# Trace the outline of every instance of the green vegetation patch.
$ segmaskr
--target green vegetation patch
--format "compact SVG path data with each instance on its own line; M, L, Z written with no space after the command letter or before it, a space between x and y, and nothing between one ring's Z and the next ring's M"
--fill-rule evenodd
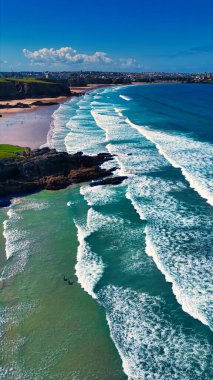
M17 146L15 145L4 144L0 144L0 159L8 158L13 157L21 157L27 153L29 152L29 148Z
M38 79L32 77L20 78L12 78L6 77L8 78L0 78L0 83L4 83L14 81L22 82L27 83L38 83L49 84L53 84L53 82L46 81Z

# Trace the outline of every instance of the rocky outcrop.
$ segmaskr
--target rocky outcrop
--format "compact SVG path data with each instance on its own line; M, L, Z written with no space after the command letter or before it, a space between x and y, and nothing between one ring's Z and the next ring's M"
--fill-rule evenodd
M35 101L31 103L30 106L48 106L57 105L58 103L53 101L45 102L39 101Z
M20 108L30 108L30 105L29 104L25 104L20 102L16 103L15 105L5 104L0 104L0 109L5 109Z
M104 179L97 181L91 182L90 186L92 187L96 186L105 185L117 185L121 184L124 180L128 178L127 176L113 176L115 177L105 178Z
M107 161L114 159L109 153L101 153L95 156L89 156L85 155L81 152L71 155L64 152L57 152L57 150L46 148L29 151L25 156L21 156L17 158L9 158L0 160L0 197L10 196L20 194L37 191L44 189L51 190L56 190L64 188L74 183L96 180L113 175L115 168L107 169L100 168L100 165ZM109 183L113 184L117 184L119 176L114 178L116 179L110 181L107 179L98 184L105 184ZM4 204L5 200L0 200L0 204ZM121 181L127 177L120 177Z
M35 101L30 104L26 104L21 102L17 102L16 104L8 104L10 103L4 104L0 104L0 109L5 109L22 108L30 108L34 106L38 107L43 106L49 106L56 105L59 103L57 102L53 102L51 101L49 102Z
M71 96L70 88L66 85L62 83L57 83L39 82L23 81L10 80L6 81L0 82L0 100L24 99L27 98L40 98L44 97L53 98L61 96Z

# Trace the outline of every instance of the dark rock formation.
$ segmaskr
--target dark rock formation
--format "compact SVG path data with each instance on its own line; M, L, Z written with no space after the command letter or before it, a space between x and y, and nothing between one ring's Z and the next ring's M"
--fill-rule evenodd
M12 105L8 103L6 104L0 104L0 109L4 109L21 108L31 108L33 106L50 106L59 104L56 102L49 102L35 101L30 104L27 104L20 102L17 103Z
M11 202L10 201L9 199L2 199L4 200L0 200L0 207L9 207Z
M27 98L57 97L62 96L71 96L70 89L68 85L62 83L58 83L38 82L11 80L0 82L0 100L22 99Z
M117 176L115 177L105 178L101 180L97 181L91 182L90 186L92 187L102 185L106 185L110 184L113 185L117 185L121 184L124 180L128 178L127 176Z
M57 152L57 150L46 148L30 151L27 155L16 158L9 158L0 160L0 197L10 196L16 194L20 194L37 191L44 189L51 190L56 190L64 188L74 183L96 180L113 174L114 168L108 170L100 168L101 164L114 158L109 154L105 153L101 153L95 156L88 156L84 155L80 152L72 155L64 152ZM116 178L113 184L116 184ZM105 181L108 183L109 179Z
M30 108L30 105L28 104L26 104L18 102L19 103L14 104L16 105L4 104L0 104L0 109L5 109L20 108Z
M52 101L48 102L36 101L34 102L33 102L29 105L32 106L47 106L56 105L59 103L55 102L50 102Z

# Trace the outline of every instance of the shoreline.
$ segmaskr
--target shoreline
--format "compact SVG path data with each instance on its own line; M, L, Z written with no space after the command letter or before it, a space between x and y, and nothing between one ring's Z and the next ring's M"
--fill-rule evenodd
M30 109L26 111L7 114L4 118L0 118L0 144L8 144L17 145L34 149L38 148L42 145L46 144L48 131L49 131L52 117L54 111L59 107L58 103L57 105L37 107L36 109Z
M6 105L13 106L17 104L18 103L23 103L21 104L32 106L29 108L19 108L21 107L8 108L0 109L0 113L3 117L12 116L17 113L33 112L39 108L45 107L49 107L53 105L57 106L66 101L70 99L72 97L68 97L60 96L62 97L52 98L41 98L21 99L15 99L8 101L0 101L0 105ZM39 101L43 103L42 105L32 105L32 103L37 102ZM49 102L55 103L55 104L48 105ZM46 103L48 104L46 106L45 102Z
M183 82L171 81L163 81L159 82L134 82L127 84L89 84L86 86L78 87L80 86L74 86L69 89L73 91L74 95L68 96L51 97L51 98L46 97L42 98L30 98L22 99L4 100L0 100L0 105L6 106L5 105L13 106L18 103L22 103L24 105L28 105L32 107L28 108L24 108L19 107L15 108L0 108L0 116L4 117L11 116L16 113L31 112L41 107L45 107L46 102L48 107L51 106L47 103L55 103L60 104L65 102L72 98L83 95L87 92L92 91L99 88L108 87L121 86L119 87L126 86L142 85L146 85L175 84L183 84ZM34 105L33 102L42 102L42 105Z
M22 225L24 231L33 231L34 240L30 241L30 259L20 275L9 278L9 286L3 286L3 304L5 310L9 309L11 299L15 298L15 308L26 301L26 291L28 301L32 304L35 300L35 293L39 301L39 306L35 313L29 313L23 322L20 333L19 324L11 326L9 321L5 328L11 328L14 336L28 337L26 351L19 347L19 357L24 358L26 363L30 356L29 352L40 352L41 346L48 345L49 352L55 352L55 342L58 343L60 358L45 370L45 376L51 377L52 373L65 377L74 375L78 373L81 379L88 377L88 367L95 377L104 379L111 378L124 380L128 379L123 370L121 358L111 337L104 310L81 288L77 281L75 271L78 243L76 235L76 227L73 220L73 208L67 207L69 202L78 203L81 198L78 191L79 185L74 185L72 189L63 189L58 192L41 192L24 197L22 205L26 205L26 210L20 220L19 228L22 233ZM46 112L51 120L53 109L60 106L56 105L16 113L0 119L0 143L1 141L1 121L13 121L13 127L17 128L16 123L20 120L17 132L17 138L21 136L20 129L24 125L20 123L24 118L25 132L38 131L40 117ZM41 370L42 355L35 354L35 360L30 365L30 370L44 374ZM64 274L74 281L74 285L70 287L64 280ZM5 249L5 241L2 233L0 243ZM53 339L49 338L47 344L46 337L54 330ZM5 221L5 214L2 208L0 217ZM46 322L47 316L51 316L47 327ZM9 230L7 230L7 242L10 238ZM33 325L39 333L34 335ZM25 214L29 219L31 223L26 223ZM54 293L54 303L49 301ZM58 227L58 220L64 221ZM13 260L20 257L15 254ZM28 204L34 206L27 209ZM31 254L32 245L34 255ZM29 374L25 366L25 373ZM36 119L34 125L31 121ZM94 87L87 90L93 91ZM36 276L36 281L31 280ZM6 264L4 260L2 268ZM51 223L46 222L53 219ZM45 266L45 271L41 269ZM59 328L63 324L63 329Z
M75 96L66 97L62 96L63 97L51 98L29 99L22 99L21 103L29 105L36 101L42 101L42 103L55 102L58 104L52 105L32 106L32 108L15 108L1 109L0 113L2 116L0 119L0 143L5 144L19 145L24 147L28 147L32 149L35 149L47 143L47 137L51 127L52 115L60 105L72 99L75 99ZM76 93L78 97L86 93L100 88L117 86L119 85L101 84L90 84L85 87L72 87L72 91ZM21 100L16 99L9 101L0 101L0 104L5 105L5 104L14 105ZM138 85L146 85L147 83L136 82L129 85L131 86Z
M0 144L7 144L18 145L34 149L39 148L47 143L47 137L51 126L52 116L59 106L67 101L75 98L75 95L70 97L66 97L33 99L24 99L20 101L25 104L30 104L38 100L45 102L58 102L54 105L40 106L34 106L31 108L24 108L2 109L0 111L1 116L0 121ZM102 84L98 85L92 84L87 87L73 87L72 90L79 94L78 96L84 95L85 93L99 88L109 86ZM9 101L0 101L0 104L7 104L15 105L19 100L13 100Z
M44 107L45 107L45 103L47 103L47 107L50 107L49 102L54 102L58 104L59 105L71 99L76 97L77 94L79 97L87 92L88 92L99 88L111 86L112 85L98 84L88 84L88 86L80 87L71 87L71 91L73 91L76 95L72 95L68 97L64 96L53 98L43 97L45 98L30 98L22 99L4 100L0 100L0 105L6 106L5 105L13 106L17 104L17 103L21 103L25 105L31 105L31 108L19 108L21 107L13 108L6 108L0 109L0 115L2 115L2 117L11 116L16 113L32 112L39 108ZM34 105L33 106L32 103L39 101L43 103L43 105Z
M176 294L164 278L162 268L157 265L147 250L152 250L151 231L147 230L137 210L143 213L147 205L139 198L137 203L133 204L134 197L127 197L126 188L112 196L101 191L89 199L86 192L82 192L76 187L56 193L42 192L25 198L21 206L17 205L4 223L8 245L13 255L8 265L26 248L18 244L29 239L28 251L29 259L21 275L10 278L3 290L3 305L6 317L6 333L9 339L3 341L3 348L6 354L6 365L11 366L13 356L20 367L25 369L22 376L56 376L69 377L78 373L79 380L91 376L104 380L111 378L121 380L134 376L141 378L145 372L149 376L183 376L186 365L190 377L199 368L198 376L208 376L209 355L211 342L206 327L201 326L199 321L192 320L187 311L179 306ZM123 136L121 131L114 144L119 163L124 150L126 156L133 154L133 160L128 158L124 159L124 167L132 173L139 190L144 182L144 172L140 170L147 157L147 141L137 135L134 142L138 149L132 153L131 139L126 150L126 142L129 137L129 132ZM165 230L165 223L161 226L162 212L166 215L171 207L171 202L166 202L171 189L166 187L169 179L174 187L182 178L171 175L168 167L168 176L160 177L165 185L165 191L161 198L155 179L148 186L151 211L146 218L152 227L152 214L157 223L156 236ZM192 210L192 218L199 218L199 213L206 215L202 204L195 204L196 200L190 200L191 188L185 203L186 211ZM12 324L8 311L12 310L15 318L26 299L32 310L24 309L23 318ZM182 258L178 251L175 264L167 267L181 280L175 265L184 265ZM178 244L178 237L173 235L173 230L168 228L169 245ZM159 161L160 153L156 151L157 170L165 169L165 162ZM180 215L176 206L174 210L178 218L185 218L180 205ZM204 346L208 353L200 361L199 354ZM10 357L10 347L15 345L19 348ZM97 302L90 297L91 288L97 296ZM74 282L73 287L68 286L64 276ZM174 340L176 345L177 363L173 360L174 352ZM180 365L183 352L186 357L182 369ZM153 167L149 166L145 168L150 174L151 181ZM196 356L187 353L189 344ZM185 273L187 281L191 272L190 267ZM86 142L85 132L82 127L80 139L84 136ZM141 228L144 228L144 240L141 239ZM136 157L142 157L134 168ZM115 249L114 242L123 240ZM160 361L151 361L160 354ZM75 150L77 140L71 139ZM84 235L85 225L90 235ZM17 377L16 372L10 372L10 376ZM183 235L184 240L184 222L183 229L178 228ZM21 267L18 260L15 268ZM19 341L24 341L23 345L18 345ZM151 341L157 344L146 345ZM85 286L89 283L89 291ZM157 193L156 200L153 191ZM122 374L121 369L128 375ZM48 362L49 357L54 359ZM78 242L76 236L78 230Z

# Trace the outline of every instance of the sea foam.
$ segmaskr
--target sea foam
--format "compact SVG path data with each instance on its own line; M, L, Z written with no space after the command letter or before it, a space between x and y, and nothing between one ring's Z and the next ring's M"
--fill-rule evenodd
M76 226L78 231L78 240L79 244L77 254L77 263L75 267L77 276L80 284L84 290L94 298L97 298L94 289L96 285L101 278L104 272L104 264L102 258L93 252L87 239L90 236L96 231L100 229L109 222L109 218L105 218L101 213L99 213L92 208L88 209L86 224L82 223L81 222L81 226L78 221L75 221Z
M18 273L22 272L26 265L28 257L32 254L32 248L34 241L33 237L32 237L28 228L25 228L23 223L24 217L24 213L27 213L32 210L39 211L43 210L49 207L48 203L26 198L15 198L12 203L12 205L8 208L7 215L8 219L3 222L3 235L5 239L5 250L7 261L1 275L1 279L5 279L14 276Z
M132 99L130 97L122 95L118 95L121 96L119 97L127 101L131 101Z
M212 166L213 149L212 145L204 142L197 141L183 135L172 134L156 131L144 126L139 126L133 123L127 118L126 120L132 127L136 129L148 139L155 144L159 152L173 167L181 169L182 173L192 188L196 190L212 207L213 205L213 183L212 176L213 164Z
M81 102L67 125L69 129L69 136L66 140L66 147L71 151L77 146L80 150L99 151L103 148L117 155L116 159L122 171L129 177L126 197L130 200L146 226L145 231L146 253L153 258L155 264L164 275L166 280L172 283L172 289L178 302L187 313L212 328L211 300L211 269L209 257L209 242L212 235L212 225L209 212L211 208L201 199L200 205L194 205L181 200L181 194L188 191L188 183L211 204L210 194L201 194L203 190L207 191L209 180L208 164L212 152L209 144L198 142L186 136L155 131L148 127L135 125L122 114L123 110L119 100L107 104L105 100L111 90L105 88L91 105L90 97L84 97L85 102ZM124 221L108 218L91 208L88 213L86 223L77 223L79 244L76 271L80 284L92 297L97 298L105 308L111 334L122 359L124 369L130 380L155 379L198 379L205 375L210 349L208 341L201 341L192 333L186 332L179 324L176 325L166 313L165 301L160 297L153 297L143 292L137 292L127 288L110 285L97 292L96 285L104 275L105 267L104 259L98 255L90 244L90 236L95 232L116 234L120 243L128 247L129 242L135 239L135 231L131 234ZM106 206L115 200L112 188L91 188L86 186L81 188L81 193L90 206ZM132 258L139 254L134 251L133 256L126 254L123 266L124 271L133 271ZM169 179L163 176L166 169L174 170L179 167L187 182L180 175ZM199 155L200 150L207 153L204 163ZM121 248L114 245L113 250L114 255ZM140 259L136 269L140 270ZM82 141L82 136L87 137Z
M110 285L99 292L98 296L107 313L107 320L110 328L110 332L120 355L122 359L124 371L127 375L129 380L162 379L168 380L173 379L183 379L187 380L203 378L207 366L209 366L209 355L211 355L211 347L208 341L198 341L194 336L192 332L190 333L179 326L175 326L166 313L164 300L157 296L153 297L145 293L138 293L132 290Z
M158 267L165 276L168 281L172 282L173 286L173 291L178 301L182 306L183 310L195 318L212 327L210 312L211 308L210 278L206 276L205 287L203 289L203 281L198 273L187 264L189 259L198 264L199 270L203 273L209 274L209 262L208 255L197 261L197 256L190 255L190 248L187 242L190 239L198 238L200 243L200 247L205 244L205 240L197 235L196 225L206 225L208 231L211 224L207 217L199 218L194 211L190 212L183 204L178 212L178 204L170 194L173 191L177 192L185 191L186 185L182 180L178 181L167 181L150 176L145 175L154 172L158 172L161 168L165 168L169 161L159 150L159 146L150 137L148 127L140 127L131 123L129 119L125 119L123 115L119 115L118 107L108 107L106 113L97 109L92 112L97 125L105 131L108 143L107 148L110 153L115 154L123 174L129 176L129 187L127 193L127 198L129 198L142 220L146 220L151 223L148 230L153 232L151 235L157 237L155 248L151 250L151 236L147 232L147 253L152 254ZM179 233L173 231L172 226L173 215L176 215L177 225ZM188 252L188 258L183 258L184 250ZM172 251L176 261L169 259ZM128 157L127 152L131 150L131 157ZM184 239L186 243L186 249L183 245ZM133 127L137 132L133 134ZM141 135L141 139L137 133L138 131ZM198 248L191 247L193 251ZM182 140L175 143L180 144ZM162 240L162 235L166 236ZM172 165L174 168L178 165ZM182 217L185 214L187 218Z
M209 325L209 321L202 312L202 308L199 307L199 304L205 303L211 299L207 295L201 296L200 295L199 300L196 293L194 297L190 292L189 296L186 291L181 288L178 284L178 275L177 278L177 283L174 277L168 272L159 258L157 253L157 249L154 245L150 237L148 227L145 228L146 240L146 251L147 255L152 256L157 267L165 276L165 280L172 283L172 288L177 300L182 306L183 310L196 319L200 320L204 325Z
M79 244L77 254L77 263L75 267L77 277L79 282L83 289L95 299L98 298L94 292L94 288L95 286L102 276L104 271L104 265L102 259L95 254L90 248L89 244L84 240L89 236L90 232L77 225L76 224L78 232L77 235Z

